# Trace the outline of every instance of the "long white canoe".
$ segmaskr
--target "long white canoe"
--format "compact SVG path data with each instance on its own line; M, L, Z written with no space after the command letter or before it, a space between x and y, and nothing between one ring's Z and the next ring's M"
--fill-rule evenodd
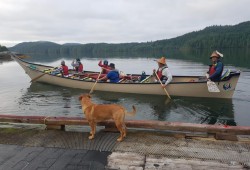
M201 76L173 76L172 82L168 85L166 89L170 96L180 96L197 97L220 98L232 98L240 75L240 71L231 71L229 75L224 78L219 82L215 83L218 88L220 92L209 92L208 89L206 80L200 80ZM66 87L83 89L90 90L93 86L96 80L83 77L77 77L73 76L69 77L65 77L54 75L43 71L47 69L52 69L52 67L28 62L12 54L12 57L24 70L27 75L32 79L39 77L36 81ZM117 92L124 93L144 94L157 95L166 95L160 84L154 81L154 77L149 77L148 81L142 82L137 82L127 81L125 79L119 83L99 82L96 84L94 90L99 91ZM136 77L140 75L132 75ZM95 73L93 72L85 72L88 73Z

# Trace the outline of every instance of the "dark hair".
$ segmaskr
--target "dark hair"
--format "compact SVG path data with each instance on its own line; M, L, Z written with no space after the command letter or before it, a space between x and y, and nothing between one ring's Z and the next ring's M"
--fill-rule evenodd
M110 63L110 65L108 65L112 68L115 68L115 64L114 63Z
M104 65L108 65L108 61L106 60L104 60Z

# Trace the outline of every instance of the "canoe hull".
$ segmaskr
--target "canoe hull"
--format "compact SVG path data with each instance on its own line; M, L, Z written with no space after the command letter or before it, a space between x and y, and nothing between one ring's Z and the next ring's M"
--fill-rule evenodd
M206 81L191 81L193 80L197 80L199 76L174 76L172 82L168 85L166 89L170 96L176 96L197 97L220 98L232 98L241 72L237 72L226 81L216 82L217 87L219 88L220 92L216 93L217 92L209 92L207 86ZM118 83L98 82L93 90L100 91L112 92L127 93L142 94L157 95L166 95L166 94L159 83ZM81 89L90 90L93 86L95 82L93 81L87 81L76 79L68 78L64 78L59 76L55 76L50 74L45 74L36 81L50 84L72 88L76 88ZM34 64L35 63L30 63L15 57L12 58L16 60L29 76L32 80L33 79L44 73L40 70L51 68L53 67Z

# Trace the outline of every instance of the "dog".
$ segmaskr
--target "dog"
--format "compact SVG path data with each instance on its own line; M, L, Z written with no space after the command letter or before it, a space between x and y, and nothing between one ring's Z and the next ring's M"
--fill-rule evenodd
M120 137L116 141L121 142L126 135L126 126L124 122L125 116L126 114L134 116L136 114L136 110L135 106L132 106L132 112L127 112L125 108L123 106L115 104L96 104L91 101L91 96L88 94L84 94L78 97L81 103L83 113L88 121L91 128L89 139L94 139L94 137L96 130L96 124L99 122L106 120L113 119L117 128L120 133Z

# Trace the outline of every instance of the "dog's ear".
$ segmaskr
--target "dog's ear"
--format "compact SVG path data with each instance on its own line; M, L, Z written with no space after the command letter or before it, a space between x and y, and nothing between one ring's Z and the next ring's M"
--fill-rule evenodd
M83 95L79 96L79 100L82 100L82 96Z
M91 95L89 94L86 96L89 98L91 98Z

